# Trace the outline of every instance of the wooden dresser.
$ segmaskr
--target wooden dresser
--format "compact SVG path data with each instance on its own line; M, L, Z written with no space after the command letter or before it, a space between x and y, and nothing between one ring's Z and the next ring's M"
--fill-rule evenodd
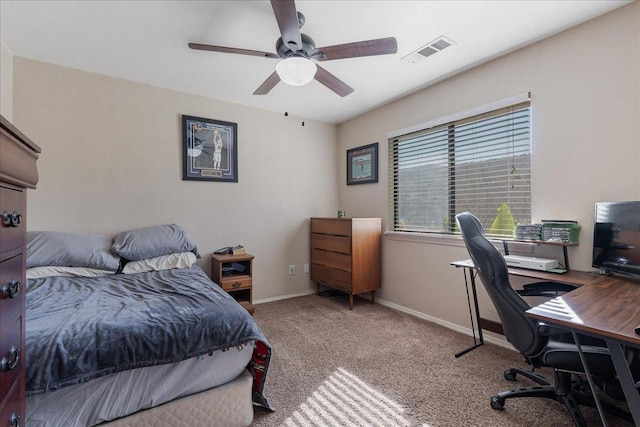
M38 178L36 163L41 149L31 141L2 116L0 116L1 133L0 138L0 426L16 427L24 424L25 368L24 364L25 356L24 340L25 312L26 220L26 188L35 188Z
M353 309L353 296L362 293L371 292L371 303L374 303L374 292L381 287L381 218L311 218L311 279L317 282L319 292L321 284L348 293L350 309Z

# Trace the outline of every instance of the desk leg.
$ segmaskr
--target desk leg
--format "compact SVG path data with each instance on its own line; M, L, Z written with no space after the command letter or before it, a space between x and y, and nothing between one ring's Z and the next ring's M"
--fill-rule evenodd
M604 413L597 391L596 386L590 373L590 370L583 352L577 333L572 331L572 335L577 348L587 379L599 413L601 419L604 427L607 427L607 422Z
M479 324L479 319L480 319L475 280L475 274L473 270L469 268L469 272L475 311L475 323L471 307L471 302L469 294L469 289L466 270L463 266L463 272L465 280L465 285L471 322L474 345L455 354L456 359L457 358L484 344L483 343L483 339L482 330ZM476 340L475 326L477 325L478 329L478 335L479 339Z
M610 351L614 365L624 392L625 397L636 426L640 426L640 397L635 387L634 382L620 343L614 341L606 340L607 345Z

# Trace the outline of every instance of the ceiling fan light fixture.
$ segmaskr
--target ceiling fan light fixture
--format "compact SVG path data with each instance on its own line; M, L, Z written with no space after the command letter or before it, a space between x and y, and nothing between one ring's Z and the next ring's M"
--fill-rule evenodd
M312 60L302 57L291 57L280 60L276 66L276 72L283 82L292 86L301 86L306 84L313 80L317 71L317 66Z

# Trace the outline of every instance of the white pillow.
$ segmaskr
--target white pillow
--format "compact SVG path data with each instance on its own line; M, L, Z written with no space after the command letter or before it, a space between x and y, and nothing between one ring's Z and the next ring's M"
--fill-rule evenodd
M72 277L97 277L109 275L113 275L114 271L85 267L46 266L42 266L38 267L33 267L26 270L26 279L34 279L59 276Z
M137 261L129 261L124 267L122 271L123 274L133 274L142 272L155 271L180 268L190 268L196 261L196 255L192 252L180 252Z

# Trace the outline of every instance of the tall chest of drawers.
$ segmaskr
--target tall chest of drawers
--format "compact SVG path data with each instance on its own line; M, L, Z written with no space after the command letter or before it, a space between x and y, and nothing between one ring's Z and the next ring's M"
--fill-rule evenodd
M350 309L353 309L353 296L362 293L371 292L371 302L374 303L374 292L381 287L381 218L311 218L311 279L317 282L319 291L321 284L348 293L349 297Z
M40 148L30 140L2 116L0 116L0 279L0 426L18 427L24 424L25 366L24 330L25 326L25 302L26 226L26 188L35 188L38 178L36 163Z

